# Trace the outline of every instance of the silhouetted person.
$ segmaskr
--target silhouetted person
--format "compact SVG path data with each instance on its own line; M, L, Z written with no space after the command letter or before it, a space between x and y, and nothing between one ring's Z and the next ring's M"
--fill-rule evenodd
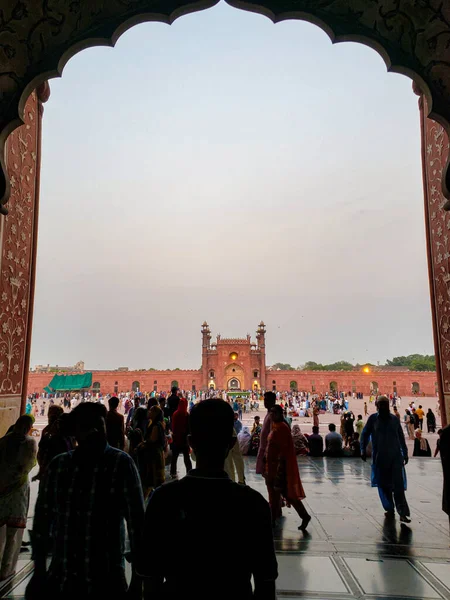
M366 462L366 447L371 437L373 447L372 456L373 460L372 479L372 487L378 487L379 495L387 518L395 518L395 507L402 522L410 523L410 510L405 496L406 478L404 467L408 462L408 452L402 428L399 420L389 411L389 399L382 395L377 402L377 413L370 416L362 433L361 440L361 458Z
M131 427L132 420L134 416L136 411L139 409L140 405L140 400L138 396L134 396L134 406L132 406L127 416L126 424L127 430L130 425Z
M314 425L312 429L313 433L308 437L309 455L314 457L318 457L322 456L323 452L323 446L324 444L322 436L319 433L319 427Z
M177 463L179 455L183 455L186 472L189 472L192 468L192 464L190 458L190 448L188 443L189 423L189 415L187 409L187 400L181 397L178 408L175 412L172 418L173 441L172 446L171 473L172 478L177 476Z
M190 414L190 443L196 455L198 466L182 479L173 481L155 490L149 501L145 519L144 538L147 542L142 554L142 564L140 570L144 576L145 597L152 600L179 600L184 597L199 600L244 600L255 598L274 600L277 563L274 550L269 506L262 496L252 488L232 482L224 471L224 463L231 446L237 440L233 436L233 409L223 400L210 399L195 405ZM238 507L241 514L250 515L255 524L252 535L252 547L257 548L257 552L250 552L233 567L229 563L236 555L236 514L232 507ZM253 575L255 591L250 587ZM187 552L192 559L187 561Z
M73 450L75 447L75 440L71 433L70 418L70 414L66 413L61 413L57 419L52 423L52 427L40 441L38 454L39 472L32 480L42 480L45 476L48 466L53 459L60 454ZM55 406L51 408L61 408Z
M179 399L178 392L178 388L176 387L172 387L171 390L171 395L168 397L167 402L167 406L169 409L169 413L170 419L171 419L173 415L178 408L180 397Z
M130 556L133 564L140 549L140 538L144 523L144 503L139 476L133 461L129 455L107 444L105 423L106 409L101 403L83 403L76 407L70 415L78 446L74 451L59 455L49 465L46 476L42 481L35 509L32 544L35 567L34 574L27 588L27 598L45 598L49 600L70 600L107 598L111 600L123 600L127 589L123 562L124 542L124 519L126 520L130 543ZM50 551L52 555L50 568L47 573L47 558Z
M125 443L124 418L117 410L119 403L119 399L116 397L112 397L108 400L109 410L106 417L106 426L107 440L110 446L123 450Z
M256 474L265 474L265 457L267 444L267 440L271 430L272 424L271 408L276 404L276 396L274 392L268 391L264 395L264 405L267 411L263 424L260 437L260 442L256 464Z
M439 449L441 458L443 473L443 487L442 510L450 517L450 425L448 425L441 430L439 441Z

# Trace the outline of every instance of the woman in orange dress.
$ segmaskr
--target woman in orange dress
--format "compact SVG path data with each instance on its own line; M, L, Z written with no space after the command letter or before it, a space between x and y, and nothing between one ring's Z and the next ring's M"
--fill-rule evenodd
M290 428L284 420L283 411L280 405L276 405L271 408L272 429L269 435L266 452L265 474L273 525L281 515L282 497L288 506L292 506L301 518L302 522L298 529L305 530L311 518L302 502L305 497L304 490L300 478L296 456Z

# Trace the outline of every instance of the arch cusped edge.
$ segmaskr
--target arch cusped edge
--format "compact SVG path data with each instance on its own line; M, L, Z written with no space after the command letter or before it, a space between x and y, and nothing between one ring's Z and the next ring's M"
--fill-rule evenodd
M442 5L436 8L429 3L409 12L398 6L394 10L389 0L378 0L377 4L369 0L318 0L266 0L255 2L248 0L225 0L226 3L235 8L256 13L268 18L275 24L288 20L302 20L315 25L326 33L332 43L353 42L360 43L373 49L379 54L385 63L388 71L408 76L426 97L428 109L427 117L441 124L450 136L450 8L444 9ZM442 189L444 195L448 200L443 208L450 211L450 158L443 172ZM438 20L441 25L440 31L431 25ZM404 50L406 45L410 51Z
M8 32L11 43L0 45L0 75L0 214L7 214L6 204L10 194L10 185L6 171L5 146L7 138L15 129L23 124L23 112L27 99L32 92L50 79L60 77L67 62L82 49L98 46L114 47L121 35L135 25L146 22L160 22L170 25L180 16L214 7L220 0L198 0L194 1L172 0L110 0L106 3L99 0L80 0L55 8L40 0L5 0L2 6L1 22L8 23Z
M147 21L156 21L170 24L182 15L212 7L219 0L199 0L191 3L178 0L107 0L79 0L55 5L37 0L3 0L1 22L7 25L7 39L1 39L0 52L0 212L6 213L5 205L9 196L9 185L5 168L5 143L9 134L22 123L23 108L30 93L46 80L60 76L68 60L82 49L99 45L113 47L120 36L132 26ZM327 33L333 43L352 41L362 43L376 50L384 60L388 70L406 75L415 81L427 98L429 117L437 121L450 133L450 6L428 2L405 5L387 0L265 0L257 3L245 0L226 0L230 6L264 15L275 23L289 19L304 20L315 24ZM443 186L444 196L450 199L450 170L447 165Z

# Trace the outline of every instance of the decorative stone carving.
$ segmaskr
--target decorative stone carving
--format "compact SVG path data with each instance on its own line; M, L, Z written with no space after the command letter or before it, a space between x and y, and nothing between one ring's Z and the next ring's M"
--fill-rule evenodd
M430 278L430 286L435 347L437 362L437 372L441 409L446 416L446 422L450 422L450 407L449 403L450 395L450 214L444 210L446 201L443 195L441 186L443 170L448 161L449 151L449 138L443 127L433 120L426 118L427 109L425 97L421 97L419 103L421 111L422 146L423 171L425 199L425 216L427 232L427 244Z
M11 185L11 194L9 202L9 213L2 221L0 276L0 394L0 436L10 421L19 416L23 386L26 377L27 331L29 324L30 296L34 254L35 203L37 190L38 138L39 119L37 94L33 92L26 103L24 113L24 125L16 130L9 136L6 150L7 154L7 167Z
M68 59L83 48L101 44L113 46L120 34L133 25L146 20L154 20L170 23L181 15L213 6L219 0L200 0L192 2L184 0L75 0L3 0L0 12L0 159L2 163L0 171L0 212L6 212L4 205L9 195L8 179L4 177L3 144L8 134L20 123L26 99L30 92L46 79L59 75ZM355 40L371 46L381 54L389 69L410 75L425 93L432 116L446 127L450 127L450 3L439 0L263 0L255 1L227 0L230 5L263 14L275 21L291 18L305 19L317 24L325 30L333 41Z

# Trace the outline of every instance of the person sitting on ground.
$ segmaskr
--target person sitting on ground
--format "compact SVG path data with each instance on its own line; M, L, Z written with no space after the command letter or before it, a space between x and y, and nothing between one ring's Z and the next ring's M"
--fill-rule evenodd
M300 455L304 456L308 455L308 450L309 448L308 441L304 434L302 433L299 425L295 424L292 429L292 437L294 445L295 452L297 456Z
M329 457L338 457L342 455L343 441L342 435L336 432L336 427L334 423L330 423L328 427L329 431L325 438L325 450L324 454Z
M28 477L29 473L36 463L36 443L30 434L35 419L30 415L22 415L15 423L11 432L0 439L0 582L6 580L15 573L23 536L26 527L29 504L30 488Z
M121 414L116 411L119 405L119 399L114 396L108 399L109 409L106 418L106 422L107 440L110 446L123 450L125 445L124 418Z
M155 490L149 500L145 519L144 540L158 540L145 546L139 571L144 577L145 598L156 600L164 599L194 598L198 600L249 600L253 598L275 600L275 581L277 577L277 563L274 549L269 506L264 498L254 489L231 482L224 470L224 462L231 446L235 443L233 410L227 402L217 399L209 399L195 405L190 414L190 432L189 441L196 455L197 467L180 480L174 480ZM259 551L249 553L247 557L230 576L229 561L235 552L235 540L231 533L236 528L236 514L230 507L238 507L242 514L251 515L257 525L252 533L252 545ZM186 548L201 568L201 573L193 573L192 562L186 560ZM250 583L253 576L254 592Z
M249 428L250 427L244 426L240 432L237 437L238 442L240 451L243 456L248 455L251 440L251 436Z
M312 430L312 434L308 436L309 455L313 457L319 457L323 455L323 450L324 444L322 436L319 433L319 426L313 426Z
M425 437L421 429L416 429L415 433L415 437L414 446L413 456L426 457L431 457L432 453L428 441Z
M26 594L27 599L50 598L54 600L93 600L99 598L124 600L127 588L123 563L124 539L124 519L126 520L131 552L131 562L134 563L141 549L141 535L144 524L144 502L138 473L131 457L122 451L108 445L106 437L106 409L103 404L86 402L78 405L69 416L78 445L75 450L55 457L49 466L46 477L41 484L35 510L32 541L34 564L34 574L27 587ZM53 556L47 573L47 563L49 552Z

